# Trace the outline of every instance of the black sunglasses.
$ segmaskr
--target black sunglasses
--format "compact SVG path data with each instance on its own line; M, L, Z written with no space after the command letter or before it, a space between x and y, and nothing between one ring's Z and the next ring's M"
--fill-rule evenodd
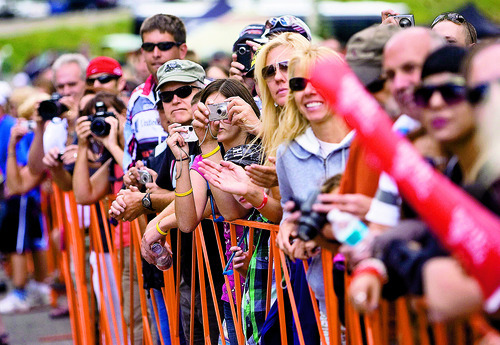
M309 82L309 79L300 77L296 77L289 79L289 87L291 91L295 92L299 91L303 91L306 87L308 82Z
M452 83L446 83L440 85L430 86L423 86L415 90L414 95L414 100L416 105L422 108L425 108L429 106L429 102L434 92L438 91L443 99L447 105L453 105L465 100L467 94L467 90L465 86Z
M489 91L491 84L497 82L495 83L500 83L500 79L499 79L481 84L473 88L469 88L467 92L467 99L471 105L476 105L483 101Z
M156 43L146 42L141 45L142 49L148 52L152 52L156 46L158 49L162 51L167 51L176 46L178 47L184 43L180 42L174 42L166 41L164 42L160 42Z
M120 78L119 76L113 75L105 74L97 77L91 78L87 78L86 81L87 85L92 86L93 86L96 80L98 80L100 84L106 84L113 80L116 80Z
M275 76L277 72L278 67L281 73L288 73L288 60L286 61L277 62L276 64L272 64L264 67L263 69L262 67L262 74L265 80L266 79L271 78Z
M159 92L159 97L161 101L165 103L170 103L173 99L175 94L176 95L182 99L186 98L192 94L193 88L200 89L199 87L190 85L186 85L178 88L172 91L167 91Z

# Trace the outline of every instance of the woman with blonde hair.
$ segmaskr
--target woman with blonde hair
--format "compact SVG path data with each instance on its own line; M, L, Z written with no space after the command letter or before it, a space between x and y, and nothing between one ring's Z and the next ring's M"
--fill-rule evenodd
M283 115L283 111L288 95L288 62L296 50L300 50L305 49L310 46L310 42L300 34L296 33L287 32L279 35L270 41L259 50L255 59L255 70L254 74L262 103L262 122L260 134L264 151L271 163L275 160L277 147L281 144L282 138L278 135L278 131ZM271 187L277 185L275 177L268 182L264 176L272 176L274 173L274 167L269 166L269 162L266 162L266 167L255 165L251 165L246 169L253 182L264 187Z
M341 59L337 54L328 48L311 46L305 50L297 51L295 56L290 59L288 66L289 85L290 89L284 114L277 135L283 142L277 150L276 167L283 207L289 199L304 200L318 191L323 182L330 177L343 172L348 159L349 147L354 134L341 117L335 115L328 107L325 100L316 90L307 78L310 70L316 62L323 60ZM326 313L324 299L323 270L318 248L318 236L307 242L297 238L297 221L300 216L298 212L290 213L291 209L290 204L285 209L277 240L279 246L292 260L299 259L311 259L307 275L308 282L320 303L320 311L322 320L326 321ZM300 277L301 269L295 268L296 280Z

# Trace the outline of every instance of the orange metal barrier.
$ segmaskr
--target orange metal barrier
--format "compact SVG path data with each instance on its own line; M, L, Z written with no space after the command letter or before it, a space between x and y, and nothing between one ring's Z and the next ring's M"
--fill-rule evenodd
M54 186L52 218L65 233L65 243L61 255L62 272L66 286L70 312L72 333L75 344L94 344L131 343L119 339L134 339L134 321L120 330L120 324L125 325L121 279L123 271L124 257L122 252L114 247L114 236L121 235L121 225L109 227L104 221L105 238L101 238L96 206L91 206L90 249L96 253L98 271L99 281L99 291L93 291L86 274L88 270L87 257L88 251L84 245L85 232L78 217L77 206L71 193L62 193ZM423 344L468 344L493 331L481 316L475 315L465 322L458 322L446 324L430 324L427 319L423 302L412 303L415 307L409 308L409 298L402 298L393 303L382 301L380 308L370 315L360 316L345 299L345 336L348 345L366 344L371 345L397 343L402 345ZM277 225L239 220L230 223L232 246L237 244L235 225L249 226L249 238L252 245L255 228L270 232L269 262L266 313L270 311L272 273L275 275L281 343L288 344L292 340L287 338L287 328L291 327L285 321L284 294L288 294L300 344L308 344L308 340L304 338L292 289L285 255L276 246ZM200 225L193 234L191 300L194 301L196 279L200 287L203 332L206 344L210 344L210 340L206 285L213 301L217 298L212 273L213 261L209 262L205 238ZM319 309L313 292L309 290L309 298L313 299L314 313L322 344L340 345L342 331L338 311L338 301L333 288L333 254L323 249L322 254L328 324L328 338L322 331ZM154 345L154 339L148 309L146 291L142 288L143 284L140 254L141 232L139 221L131 221L129 263L131 268L129 296L132 302L134 294L139 294L143 328L143 344ZM170 336L169 343L180 344L180 278L181 262L177 259L175 272L171 269L163 272L165 284L162 293L169 319ZM243 328L245 324L241 310L243 293L239 284L235 283L235 301L231 292L228 295L239 345L245 343ZM226 263L224 243L215 230L220 262L222 269ZM223 313L214 302L219 333L223 334ZM158 302L151 292L154 318L158 324ZM188 331L193 344L194 324L194 302L191 308L191 327ZM103 243L108 245L111 262L108 266L104 260ZM99 294L101 303L98 314L93 304L94 294ZM101 217L106 220L105 205L101 201L100 206ZM114 292L121 297L117 306L111 297ZM179 235L174 252L180 253L181 239ZM139 291L134 291L133 280L138 279ZM158 331L160 345L168 343ZM230 291L228 277L224 276L225 287ZM346 292L351 277L345 275ZM130 303L130 319L133 320L133 303ZM113 291L112 281L116 282L118 292ZM99 324L99 333L95 334L95 323ZM239 274L235 271L235 282L239 282ZM225 338L221 336L221 343L226 344ZM254 248L249 247L250 257ZM286 290L281 286L285 281ZM166 240L171 243L169 234ZM107 308L114 312L107 313Z

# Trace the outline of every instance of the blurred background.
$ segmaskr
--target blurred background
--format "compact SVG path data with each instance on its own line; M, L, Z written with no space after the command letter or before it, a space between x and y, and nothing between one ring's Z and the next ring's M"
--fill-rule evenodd
M232 46L242 28L250 23L264 23L268 17L291 14L301 18L310 26L315 36L314 42L336 37L342 47L352 34L380 20L380 11L391 8L402 14L414 14L416 25L429 25L433 18L443 11L458 11L477 28L478 36L482 37L500 34L500 0L477 0L472 2L451 0L410 0L394 2L366 1L260 0L207 0L201 1L101 0L0 0L0 79L11 81L21 71L29 76L52 61L61 52L78 51L88 56L107 55L124 61L140 48L141 40L137 34L141 23L146 17L158 13L173 14L182 18L186 24L188 32L187 44L197 62L206 63L213 59L230 55Z

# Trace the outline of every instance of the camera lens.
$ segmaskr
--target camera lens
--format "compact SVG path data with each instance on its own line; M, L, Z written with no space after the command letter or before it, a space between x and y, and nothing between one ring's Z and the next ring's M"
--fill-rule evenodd
M108 135L110 131L110 125L104 120L105 119L100 117L92 120L90 127L90 130L96 135L102 137Z
M238 49L238 53L242 55L245 54L247 50L246 47L241 47Z
M411 21L407 18L401 18L399 22L399 26L402 27L410 27L411 25Z

